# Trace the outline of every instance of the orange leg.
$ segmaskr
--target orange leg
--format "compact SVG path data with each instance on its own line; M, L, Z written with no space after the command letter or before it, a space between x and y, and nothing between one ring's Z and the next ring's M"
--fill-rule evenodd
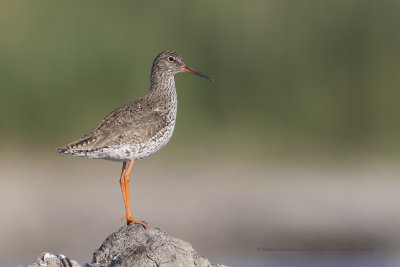
M134 159L132 159L128 166L126 170L123 165L123 169L125 169L125 174L123 170L124 177L124 181L121 184L121 188L123 193L125 206L126 211L126 215L122 220L126 218L127 220L127 224L130 225L134 223L144 225L142 226L147 226L145 223L135 220L132 218L131 213L130 201L129 186L130 174L134 161Z
M123 197L124 203L125 207L126 205L126 189L125 184L127 183L125 183L126 167L126 162L123 162L122 171L120 180L120 184Z

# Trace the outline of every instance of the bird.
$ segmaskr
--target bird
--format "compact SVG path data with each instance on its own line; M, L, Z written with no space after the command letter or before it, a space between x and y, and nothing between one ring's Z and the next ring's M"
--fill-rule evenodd
M120 178L120 183L126 214L121 220L126 219L127 225L136 224L146 226L146 223L132 218L130 203L129 183L131 170L135 160L143 159L156 152L168 143L173 134L177 113L177 96L174 75L183 72L191 73L214 82L212 78L185 64L181 55L174 51L163 51L156 56L152 65L150 79L150 90L143 96L119 107L110 113L102 120L88 133L79 139L55 150L59 153L79 157L108 160L122 162L122 170Z

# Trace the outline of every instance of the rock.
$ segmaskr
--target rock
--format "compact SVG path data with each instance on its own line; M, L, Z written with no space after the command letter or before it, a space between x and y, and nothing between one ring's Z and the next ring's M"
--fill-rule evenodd
M141 225L136 224L122 227L117 231L108 236L99 249L93 255L93 259L91 264L85 264L85 266L94 267L101 267L105 266L114 267L124 266L157 267L189 267L193 266L200 267L225 267L227 266L217 264L215 265L211 264L209 260L197 254L197 253L189 243L174 237L159 229L148 226L144 227ZM83 267L75 261L69 259L61 254L56 256L49 252L45 252L39 255L38 262L30 265L27 267L37 267L41 266L56 267Z
M61 254L55 255L49 252L44 252L39 255L37 262L38 263L34 263L28 266L29 267L38 267L42 266L53 267L82 267L82 265L81 265L74 260L70 260L70 259Z
M155 228L149 226L145 227L136 224L122 227L107 238L99 249L94 253L92 262L89 267L110 266L114 267L121 266L152 266L156 267L180 266L184 267L197 266L205 267L212 266L218 266L223 267L223 265L214 265L210 263L208 259L197 254L193 247L188 243L172 236L167 233Z

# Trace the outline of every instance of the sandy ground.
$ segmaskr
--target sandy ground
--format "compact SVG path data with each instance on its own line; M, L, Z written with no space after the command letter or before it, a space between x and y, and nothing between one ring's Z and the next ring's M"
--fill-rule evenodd
M234 265L261 266L266 254L256 249L284 246L299 247L309 245L320 246L363 246L378 249L385 248L397 249L400 238L400 168L397 162L345 164L332 165L311 163L306 164L266 162L250 163L221 160L193 159L168 159L155 155L149 159L136 163L132 172L131 189L134 218L145 221L191 243L198 252L216 262ZM83 263L90 262L92 254L109 234L123 225L124 208L119 185L120 163L64 157L56 155L44 157L31 154L0 156L0 210L1 214L0 241L1 266L25 265L34 261L42 251L62 253Z

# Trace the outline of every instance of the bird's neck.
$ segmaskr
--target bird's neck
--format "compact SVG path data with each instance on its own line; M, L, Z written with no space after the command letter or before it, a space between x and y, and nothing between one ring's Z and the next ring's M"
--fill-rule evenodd
M150 88L149 95L153 100L159 103L164 103L165 106L168 107L169 112L171 115L171 120L175 120L176 115L177 111L177 96L174 77L172 74L167 73L163 73L157 72L153 68L150 80L151 80L151 84Z
M154 70L152 70L150 81L151 82L150 91L150 92L159 94L164 95L176 95L176 93L174 75L173 75L169 73L161 73Z

